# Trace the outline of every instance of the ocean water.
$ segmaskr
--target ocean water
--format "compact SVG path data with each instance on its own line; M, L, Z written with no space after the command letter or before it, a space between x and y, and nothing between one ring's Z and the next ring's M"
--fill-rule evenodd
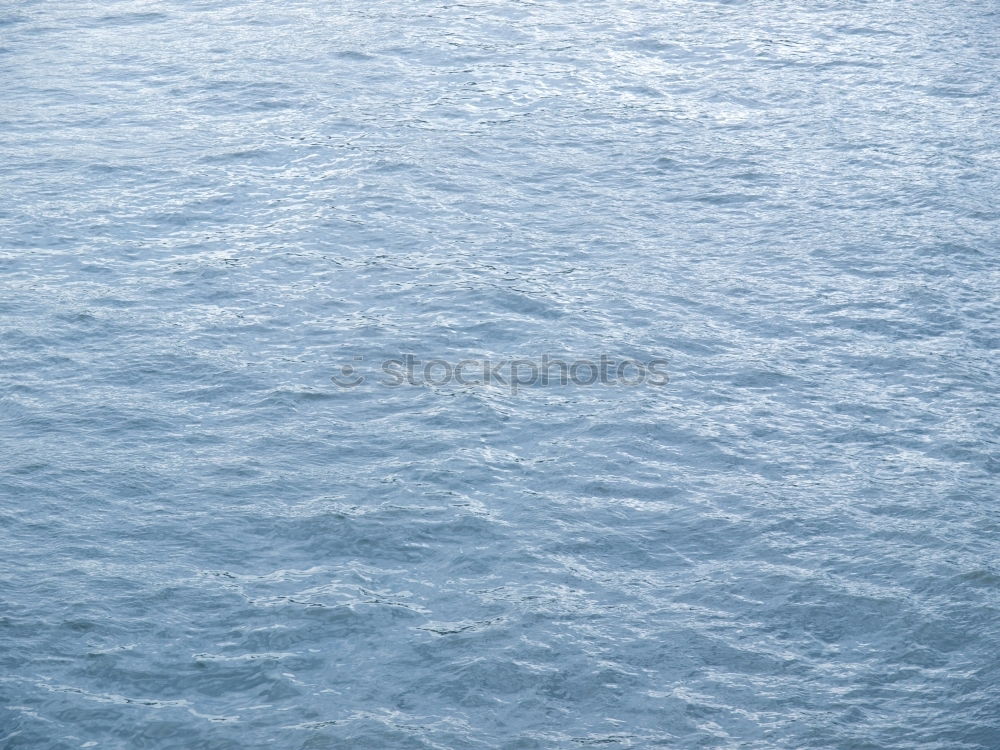
M0 747L12 750L82 748L181 750L648 748L751 750L995 750L1000 747L1000 519L998 515L1000 10L995 2L539 0L285 0L12 0L0 10ZM669 359L667 385L423 382L385 385L379 363L409 354L421 359ZM364 382L336 384L350 370Z

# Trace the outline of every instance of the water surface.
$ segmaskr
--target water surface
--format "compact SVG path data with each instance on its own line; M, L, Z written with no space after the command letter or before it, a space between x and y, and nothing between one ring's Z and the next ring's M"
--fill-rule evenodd
M13 749L624 748L996 750L1000 745L1000 577L997 505L998 185L998 9L994 2L713 2L473 0L74 2L25 0L0 9L0 746ZM662 388L433 386L337 388L329 378L359 355L365 365L411 352L423 357L669 357L671 384Z

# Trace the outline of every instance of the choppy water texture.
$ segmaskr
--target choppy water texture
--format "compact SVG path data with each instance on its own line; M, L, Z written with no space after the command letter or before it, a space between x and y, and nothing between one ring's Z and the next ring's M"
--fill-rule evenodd
M998 185L998 7L994 1L836 2L387 1L79 2L7 2L0 13L0 304L2 560L0 571L0 747L15 749L477 748L1000 749L1000 580L997 503ZM664 388L443 386L338 388L329 379L357 355L372 363L407 352L426 357L669 356L672 382Z

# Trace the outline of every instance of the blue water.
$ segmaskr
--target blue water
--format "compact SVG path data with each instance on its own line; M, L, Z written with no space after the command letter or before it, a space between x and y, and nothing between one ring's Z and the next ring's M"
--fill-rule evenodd
M18 749L634 748L995 750L1000 747L1000 519L998 515L1000 10L994 1L781 2L324 0L13 0L0 11L0 748ZM363 371L407 352L425 359L576 357L669 358L667 386L442 384L336 386L344 364Z

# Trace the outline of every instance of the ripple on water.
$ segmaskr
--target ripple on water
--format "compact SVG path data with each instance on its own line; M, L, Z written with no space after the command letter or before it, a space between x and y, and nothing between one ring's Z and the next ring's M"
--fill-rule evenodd
M638 748L996 750L1000 596L995 499L997 402L996 13L988 3L833 4L683 3L417 3L112 3L99 7L56 1L0 11L0 153L0 517L8 553L0 570L0 745L12 748ZM379 362L411 353L423 359L668 358L670 383L661 387L378 385ZM369 379L342 389L329 379L349 363Z

